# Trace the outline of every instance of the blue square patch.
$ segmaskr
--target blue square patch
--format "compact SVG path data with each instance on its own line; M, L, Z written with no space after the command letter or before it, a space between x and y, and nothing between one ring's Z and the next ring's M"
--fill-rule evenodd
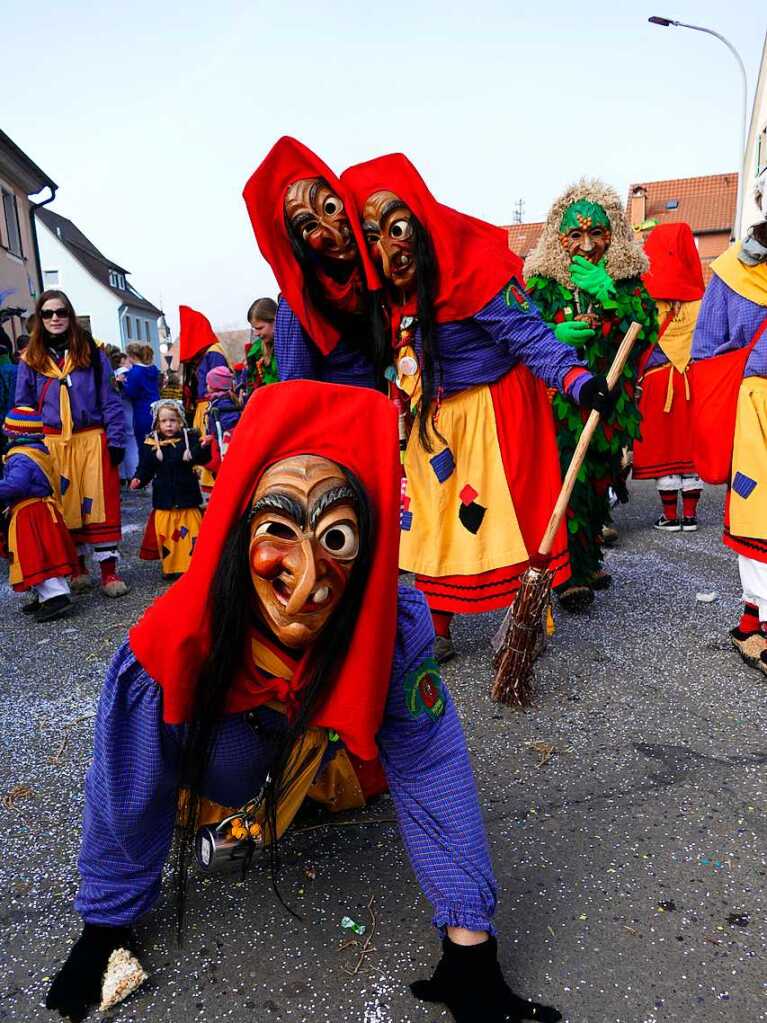
M757 481L738 471L736 473L732 483L732 489L744 500L748 498L757 486Z
M401 513L401 529L404 531L408 531L412 528L413 514L412 512L403 510Z
M433 470L439 482L443 483L452 475L455 470L455 463L453 455L449 448L445 448L442 452L434 456L429 460Z

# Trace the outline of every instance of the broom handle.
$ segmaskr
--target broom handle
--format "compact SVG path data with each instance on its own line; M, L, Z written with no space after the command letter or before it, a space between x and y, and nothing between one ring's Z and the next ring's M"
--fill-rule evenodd
M600 413L596 410L592 410L581 434L563 482L561 490L539 548L539 555L548 556L551 552L555 538L567 509L575 482L600 419ZM640 323L632 322L619 347L607 376L608 389L612 390L619 380L641 327Z

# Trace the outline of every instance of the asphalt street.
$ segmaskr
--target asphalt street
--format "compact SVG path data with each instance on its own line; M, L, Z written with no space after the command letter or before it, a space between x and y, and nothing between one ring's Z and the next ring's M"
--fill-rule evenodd
M585 616L557 615L557 630L537 671L537 701L525 714L491 703L489 642L501 613L457 621L454 635L461 655L444 670L467 732L499 882L498 932L503 969L517 992L560 1007L568 1023L752 1023L767 1019L765 896L767 729L767 678L746 667L730 648L727 631L736 622L740 598L735 556L720 544L721 489L704 493L699 533L662 535L650 527L659 510L652 484L633 484L631 504L616 511L621 543L608 556L615 583ZM273 897L265 864L257 864L244 883L238 874L192 878L185 949L176 948L170 888L136 933L149 982L109 1017L119 1023L211 1020L326 1023L434 1023L450 1019L441 1008L414 1002L406 983L429 974L440 956L427 905L415 882L402 849L388 796L343 819L304 814L284 844L283 897L304 919L295 921ZM79 598L72 617L54 625L31 624L4 583L0 595L0 713L4 750L0 763L0 813L3 825L0 921L0 1020L24 1022L54 1019L44 1008L45 991L80 930L72 908L85 772L89 762L95 706L108 660L143 608L164 588L157 565L138 562L137 549L149 503L147 494L130 494L125 501L125 574L133 592L113 602L95 592ZM376 925L369 955L339 948L350 936L339 924L344 915L367 924L371 896ZM711 604L695 600L698 592L718 593Z

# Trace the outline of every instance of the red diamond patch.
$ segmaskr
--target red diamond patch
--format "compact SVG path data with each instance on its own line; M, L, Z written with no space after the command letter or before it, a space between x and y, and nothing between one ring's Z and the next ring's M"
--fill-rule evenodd
M470 504L478 497L478 493L470 484L466 484L459 494L460 499L463 504L468 506Z

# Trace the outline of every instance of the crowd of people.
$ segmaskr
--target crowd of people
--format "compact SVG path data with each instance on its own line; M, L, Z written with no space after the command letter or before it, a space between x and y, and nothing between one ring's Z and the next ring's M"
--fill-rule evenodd
M155 904L175 835L174 874L181 929L188 866L267 851L275 884L279 840L305 798L349 810L389 788L415 875L432 905L443 952L432 978L411 984L414 997L447 1005L458 1023L562 1019L558 1010L519 998L503 979L493 921L497 890L461 726L439 667L456 654L451 618L510 606L529 564L543 567L538 547L585 422L593 409L602 417L546 565L563 611L581 614L611 582L603 551L616 536L610 508L629 497L628 475L658 482L661 532L694 532L703 481L728 484L724 542L737 553L745 607L730 640L748 665L767 675L767 216L713 263L708 288L689 226L662 223L644 241L628 224L617 192L599 180L581 179L553 202L538 243L524 263L508 248L506 232L439 203L407 157L394 153L352 167L339 176L301 143L285 137L275 144L245 186L244 197L259 248L275 274L280 300L258 299L247 312L252 334L241 361L233 365L203 313L180 307L182 376L161 396L159 375L140 346L108 356L77 324L72 304L61 291L41 295L4 428L8 441L0 502L8 507L12 586L35 591L34 616L49 621L69 600L69 590L90 584L86 551L100 564L103 590L113 597L126 591L117 569L120 516L119 472L132 433L137 452L124 476L133 490L152 483L152 508L140 550L176 582L147 610L115 655L105 681L96 721L94 761L88 775L77 909L84 929L48 992L48 1007L79 1020L101 999L103 979L120 967L123 997L142 982L131 926ZM630 324L638 324L638 341L613 387L606 373Z

